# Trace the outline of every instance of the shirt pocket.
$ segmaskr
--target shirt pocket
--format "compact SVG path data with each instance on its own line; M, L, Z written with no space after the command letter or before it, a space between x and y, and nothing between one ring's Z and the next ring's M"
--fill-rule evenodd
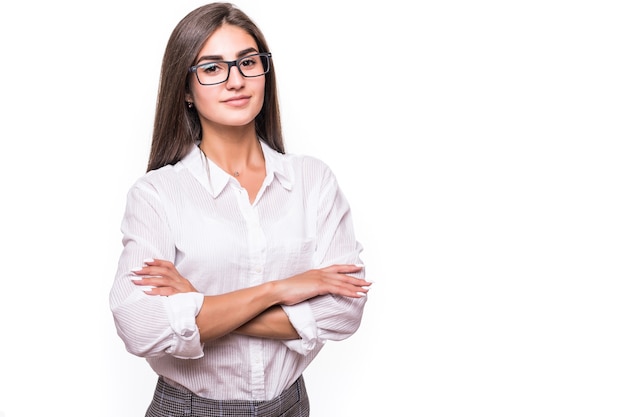
M276 275L278 279L283 279L309 270L313 268L313 260L315 251L316 243L314 238L310 238L305 240L286 242L275 246L271 249L272 254L269 261L273 264L269 266L276 269Z

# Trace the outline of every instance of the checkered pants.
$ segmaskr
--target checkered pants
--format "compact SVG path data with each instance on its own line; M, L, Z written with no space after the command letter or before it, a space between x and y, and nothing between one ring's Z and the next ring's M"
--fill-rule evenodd
M157 383L153 399L145 415L147 417L290 417L309 417L309 402L303 378L301 375L298 380L275 399L267 401L223 400L213 400L200 397L187 390L174 387L168 384L160 377Z

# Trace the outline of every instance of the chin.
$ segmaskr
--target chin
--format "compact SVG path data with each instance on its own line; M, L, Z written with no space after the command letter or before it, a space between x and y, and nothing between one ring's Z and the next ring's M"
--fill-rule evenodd
M233 121L229 123L226 123L227 126L240 127L245 127L251 125L255 126L254 125L255 121L254 117L252 120L247 119L244 121Z
M223 118L221 122L225 125L229 125L235 127L241 127L249 125L254 124L257 113L253 114L249 114L245 116L241 115L238 115L234 117L227 117Z

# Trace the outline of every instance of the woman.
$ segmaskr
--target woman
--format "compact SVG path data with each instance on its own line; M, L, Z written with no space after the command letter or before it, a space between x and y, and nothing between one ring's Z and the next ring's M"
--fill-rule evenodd
M302 374L327 340L344 340L359 328L370 282L365 280L360 258L362 247L354 238L350 209L331 170L316 158L284 154L276 82L270 53L263 34L244 13L229 3L215 3L197 8L180 21L172 33L163 58L152 144L147 171L129 190L122 228L124 246L109 299L118 333L130 353L145 358L158 376L156 392L145 416L204 415L309 416L309 404Z

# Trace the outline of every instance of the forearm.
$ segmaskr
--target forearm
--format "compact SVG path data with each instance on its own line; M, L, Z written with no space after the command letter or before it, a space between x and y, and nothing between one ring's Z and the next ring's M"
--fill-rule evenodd
M252 320L248 327L258 332L264 327L270 327L280 322L273 308L268 316L271 320L262 318L264 312L280 301L275 290L274 282L268 282L263 284L216 296L205 296L202 307L196 318L201 341L208 341L218 338L245 326ZM253 321L257 316L260 320Z
M292 325L283 309L276 305L271 307L241 326L235 330L235 333L242 334L250 336L267 338L289 340L299 338L299 335Z

